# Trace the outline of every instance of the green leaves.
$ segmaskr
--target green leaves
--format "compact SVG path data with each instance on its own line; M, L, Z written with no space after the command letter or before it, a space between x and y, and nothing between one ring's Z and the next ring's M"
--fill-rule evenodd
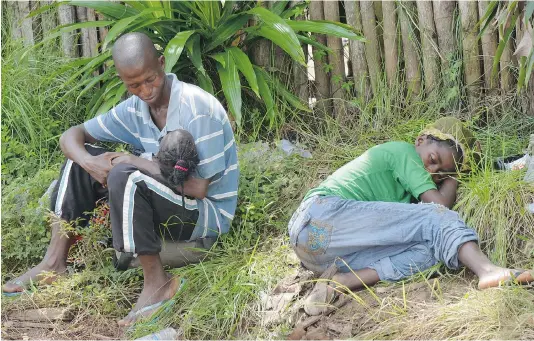
M253 32L270 40L281 48L291 56L295 60L299 63L304 66L306 65L304 54L299 41L294 31L286 22L286 21L263 7L257 7L246 12L255 15L262 23Z
M174 36L174 38L170 41L165 49L164 55L165 57L165 72L170 72L178 60L183 50L186 43L189 38L196 31L183 31L185 32L180 32Z
M295 31L303 31L308 32L325 34L334 36L339 37L344 37L350 39L365 42L366 40L360 33L350 26L345 24L325 20L315 21L309 20L305 21L293 20L286 20L287 24Z
M228 109L235 119L238 125L241 125L242 118L241 113L242 100L241 97L241 86L239 78L237 66L236 66L231 54L228 50L218 55L216 59L219 60L221 57L224 61L224 65L220 63L217 63L217 69L225 97L228 102Z
M228 50L231 55L239 70L245 77L248 83L257 96L260 97L258 90L258 85L256 77L252 64L249 59L247 55L239 49L235 47L232 47Z

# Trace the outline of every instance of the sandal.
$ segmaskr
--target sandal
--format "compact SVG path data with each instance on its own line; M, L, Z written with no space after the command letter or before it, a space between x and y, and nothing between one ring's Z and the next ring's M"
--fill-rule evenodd
M330 266L323 272L319 278L325 280L318 281L308 296L305 300L304 305L304 309L307 314L313 316L324 314L328 312L331 305L337 297L338 293L335 289L328 291L329 286L333 287L331 282L327 281L333 277L337 272L337 267L335 263Z

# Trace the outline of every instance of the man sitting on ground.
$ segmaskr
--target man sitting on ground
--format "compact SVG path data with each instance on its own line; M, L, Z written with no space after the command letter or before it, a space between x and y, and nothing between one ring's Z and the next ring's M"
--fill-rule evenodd
M51 197L51 208L57 218L52 223L52 239L42 262L19 277L4 284L3 293L22 292L30 282L45 281L49 283L65 272L68 252L74 241L73 236L62 233L61 222L87 221L86 212L94 210L96 201L105 197L109 198L114 249L123 252L130 252L138 257L144 273L144 286L136 304L128 316L119 321L119 325L129 325L141 316L150 314L178 291L183 280L173 278L165 272L159 254L161 250L160 225L165 224L165 232L182 240L196 240L200 238L215 237L229 231L237 203L238 171L236 148L232 129L225 111L216 98L196 86L179 81L174 74L164 74L165 58L159 56L151 40L143 33L131 33L118 38L112 50L112 56L119 76L132 96L108 112L67 130L61 137L60 146L67 159L61 171L60 178ZM152 155L158 152L161 140L167 133L179 129L187 130L194 138L199 161L194 174L178 188L170 188L155 180L150 160L132 155L113 152L88 144L99 141L126 143L145 155ZM43 279L44 275L51 272L56 275Z

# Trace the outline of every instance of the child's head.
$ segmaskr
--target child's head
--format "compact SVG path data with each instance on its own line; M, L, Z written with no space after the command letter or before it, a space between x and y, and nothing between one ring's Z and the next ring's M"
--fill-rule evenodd
M199 161L199 158L196 149L193 136L188 131L179 129L169 133L162 139L159 152L157 154L156 159L163 177L172 186L177 187L182 185L189 175L193 173Z
M477 159L480 147L478 143L469 130L463 125L461 121L453 117L445 117L438 120L424 129L420 134L415 143L416 149L428 171L433 174L433 178L436 183L443 179L443 173L456 173L459 171L468 171Z

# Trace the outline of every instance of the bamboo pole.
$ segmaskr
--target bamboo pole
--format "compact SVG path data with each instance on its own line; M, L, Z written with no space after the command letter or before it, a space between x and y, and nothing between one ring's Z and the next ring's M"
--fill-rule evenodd
M439 57L437 52L438 48L438 44L436 34L436 30L434 22L432 1L417 1L420 34L422 46L423 69L425 84L424 83L425 92L428 94L437 89L441 78L439 64Z
M57 22L57 11L55 10L47 10L41 14L41 26L43 34L43 36L46 36L48 32L57 27L58 23ZM43 7L51 4L53 0L41 0L40 2L40 6Z
M396 7L394 1L384 1L382 4L383 21L384 31L383 35L384 43L385 71L386 70L387 81L390 86L395 83L398 67L398 41L396 17Z
M512 52L511 39L509 39L504 49L499 63L500 71L500 83L501 87L505 92L512 90L513 86L513 78L510 69L512 65ZM499 40L503 40L503 32L499 32Z
M98 39L100 43L104 42L106 36L108 32L108 28L106 27L99 27L98 30ZM105 19L104 15L100 14L102 13L97 13L96 16L98 21L104 21Z
M329 63L331 67L330 78L330 87L331 95L334 99L334 110L336 118L342 118L344 111L343 101L335 100L338 99L343 98L343 90L342 86L345 79L344 52L341 38L338 38L328 34L327 39L327 45L332 51L328 57ZM326 1L323 3L324 7L324 16L326 20L338 22L340 21L339 12L339 5L338 1Z
M403 1L398 12L401 29L402 41L404 57L405 75L409 93L419 94L421 87L421 72L419 66L419 59L416 48L415 42L417 38L414 31L407 12L412 14L415 13L415 4L410 1Z
M96 28L92 27L88 29L89 46L90 48L91 56L96 56L98 53L98 34ZM90 8L87 8L87 21L96 21L96 17L95 10Z
M21 26L22 32L22 36L25 46L30 47L28 46L33 46L35 42L33 28L33 23L32 18L28 18L30 11L30 1L18 1L19 14L22 21Z
M301 101L307 105L309 104L309 88L308 73L308 69L297 62L293 60L292 65L292 81L295 94L299 97ZM307 61L308 51L308 44L301 44ZM301 21L306 20L305 13L296 17L295 20ZM291 3L292 8L301 2L293 0Z
M454 35L455 20L454 19L454 13L456 6L456 1L445 1L439 0L433 2L434 20L438 41L443 72L447 72L450 67L450 62L457 57L457 46L456 39Z
M11 15L11 36L14 41L21 39L22 37L21 18L19 9L18 2L11 1L7 2L7 3L10 9Z
M81 51L80 55L83 57L91 57L91 48L90 43L89 32L87 28L81 28L81 34L79 40L79 46L81 47ZM77 22L87 22L87 8L80 6L76 6L76 12Z
M319 108L327 113L331 106L330 100L331 96L330 91L329 77L324 68L326 63L328 65L328 57L326 54L319 56L320 52L316 47L312 47L313 55L315 79L316 99L320 104ZM309 6L310 20L324 20L324 16L323 1L311 1ZM317 41L325 46L327 43L325 35L319 34L314 34Z
M480 91L479 84L481 77L478 48L478 33L476 25L478 21L478 7L476 2L464 1L459 1L459 7L463 34L462 45L464 68L464 75L468 98L471 105L475 104Z
M498 85L499 81L497 72L492 79L492 74L493 60L496 53L497 47L497 42L498 38L497 31L490 24L485 31L481 38L481 42L483 55L483 69L485 88L488 89L495 89ZM489 1L483 0L478 1L479 16L482 17L485 13L489 4Z
M70 24L75 22L75 11L72 5L61 5L58 9L58 14L59 24L62 25ZM76 51L74 43L74 37L72 33L63 33L61 37L61 44L63 52L66 57L76 57Z
M368 41L365 45L365 51L368 67L371 85L374 94L376 94L378 90L378 85L381 75L381 65L380 50L376 28L376 22L373 3L372 1L360 1L360 11L364 35Z
M349 40L349 52L355 86L357 93L366 94L370 89L369 85L368 70L367 62L365 56L365 44L359 41ZM347 23L358 31L363 33L363 29L361 21L359 2L351 0L345 0L345 8Z

